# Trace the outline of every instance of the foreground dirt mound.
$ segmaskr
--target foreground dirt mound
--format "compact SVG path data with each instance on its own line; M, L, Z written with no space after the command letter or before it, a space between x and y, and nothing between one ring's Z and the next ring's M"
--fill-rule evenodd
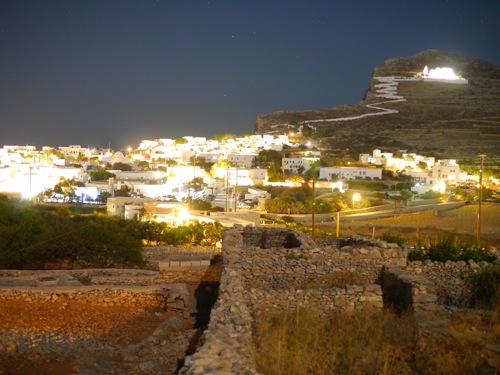
M0 307L0 374L63 374L78 373L85 369L91 369L97 373L115 373L119 374L134 373L174 373L180 360L185 356L185 352L195 331L189 328L193 324L157 308L106 307L77 304L32 303L4 301ZM163 323L176 320L177 325Z

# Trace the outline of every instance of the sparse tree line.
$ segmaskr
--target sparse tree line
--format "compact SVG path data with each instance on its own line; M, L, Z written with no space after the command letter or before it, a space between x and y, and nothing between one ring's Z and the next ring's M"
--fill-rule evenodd
M266 201L265 208L268 213L287 214L307 214L312 212L313 199L312 188L308 183L304 183L298 187L265 187L274 199ZM322 194L318 197L314 197L315 212L319 214L324 213L329 213L343 210L347 208L352 208L352 191L348 191L344 193L336 192L326 194ZM370 207L370 201L362 198L356 201L356 209Z
M72 215L69 209L60 206L32 205L28 202L9 198L0 194L0 269L39 269L61 267L71 268L76 267L138 267L145 264L141 247L146 244L163 245L193 245L214 246L221 238L222 225L218 223L195 224L173 228L164 223L142 222L108 217L104 215Z

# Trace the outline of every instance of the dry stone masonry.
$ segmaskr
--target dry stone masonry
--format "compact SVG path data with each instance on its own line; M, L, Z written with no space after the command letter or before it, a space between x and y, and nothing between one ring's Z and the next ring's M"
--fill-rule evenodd
M357 311L367 309L381 310L385 306L390 306L399 311L413 311L417 313L434 311L467 295L466 280L468 272L488 266L470 261L453 263L407 262L408 250L386 242L355 236L348 238L313 238L302 233L280 228L235 227L224 231L222 245L223 266L218 300L211 314L211 321L201 340L197 352L188 358L180 373L186 375L209 373L220 374L257 374L253 357L252 330L255 330L264 309L281 310L306 306L324 315L337 311Z
M292 309L308 307L325 316L337 311L355 312L363 310L378 310L390 306L399 311L432 312L447 306L468 306L471 297L467 282L468 275L491 265L485 262L407 262L408 249L387 242L356 236L345 238L316 238L289 229L236 226L223 232L222 249L207 248L198 253L188 248L150 248L144 249L155 265L146 270L127 270L109 269L49 271L28 271L0 270L0 301L15 300L30 302L47 301L55 303L81 303L105 306L158 306L183 312L185 317L196 312L196 300L186 283L200 283L207 274L211 258L221 255L222 269L217 301L211 312L210 321L200 340L197 351L187 358L179 374L188 375L209 373L218 374L257 374L253 353L253 334L264 311Z

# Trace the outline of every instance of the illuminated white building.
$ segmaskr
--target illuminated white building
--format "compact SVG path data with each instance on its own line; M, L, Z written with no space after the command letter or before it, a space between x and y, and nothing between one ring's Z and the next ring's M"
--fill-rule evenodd
M249 168L252 166L253 161L257 155L258 154L239 154L233 153L235 154L228 154L227 159L231 164L232 165L240 167Z
M70 156L78 157L80 155L88 155L92 154L90 153L88 148L83 148L79 145L71 145L67 146L61 146L57 148L64 154Z
M430 175L426 181L426 183L432 185L442 181L446 184L456 183L460 182L460 168L455 160L447 159L449 160L439 160L432 168Z
M286 158L286 157L282 159L282 165L283 171L295 174L299 174L300 170L302 174L309 170L311 168L311 164L320 160L320 158L316 157L294 157Z
M382 179L382 168L356 167L320 167L319 179L331 180L336 178L341 179L349 180L356 179L364 179L368 178L373 179Z
M378 148L372 151L372 155L368 154L359 154L359 161L363 164L370 164L384 166L392 169L396 171L417 171L418 168L418 164L422 162L426 164L429 170L435 163L435 158L419 155L415 153L402 153L402 158L395 158L392 153L382 153Z
M424 82L438 82L445 83L464 84L468 84L468 80L456 75L452 68L446 67L438 67L429 70L429 69L426 65L420 75Z
M76 168L72 167L63 167L35 164L14 164L7 167L0 168L0 192L21 194L25 198L29 199L42 192L46 189L53 188L63 178L69 180L83 181L86 175L84 169L80 167Z

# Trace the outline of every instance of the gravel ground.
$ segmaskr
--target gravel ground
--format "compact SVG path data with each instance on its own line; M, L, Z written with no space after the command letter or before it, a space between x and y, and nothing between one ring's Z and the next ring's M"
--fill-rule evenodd
M174 329L157 329L162 323L175 317L158 308L153 309L118 307L105 307L74 304L5 302L0 305L0 374L126 374L151 373L174 374L180 362L184 357L190 341L195 334L193 322L177 317L183 327Z
M0 305L0 375L47 374L83 374L87 375L108 374L175 374L186 355L192 352L202 327L208 319L209 309L200 313L196 322L195 317L183 318L180 313L166 312L160 308L114 307L95 306L75 303L37 303L2 301ZM158 247L145 249L145 255L153 269L157 269L157 262L173 255L210 258L214 254L220 253L220 249L209 248ZM208 273L206 281L218 282L220 270L217 265L215 272ZM196 285L187 285L194 292Z

